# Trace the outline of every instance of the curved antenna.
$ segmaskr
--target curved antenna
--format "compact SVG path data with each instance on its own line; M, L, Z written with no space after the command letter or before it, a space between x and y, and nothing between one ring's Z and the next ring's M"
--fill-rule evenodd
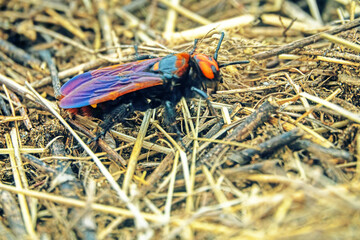
M191 55L195 52L197 44L199 40L197 39L195 39L194 42L194 46L192 50L190 51L190 55Z
M225 33L223 32L221 32L221 36L219 40L219 42L215 51L214 56L214 58L217 62L218 52L219 50L222 42L224 38Z
M220 68L231 65L242 64L250 63L251 62L247 60L243 60L241 61L237 61L228 63L220 64L219 63L219 68Z

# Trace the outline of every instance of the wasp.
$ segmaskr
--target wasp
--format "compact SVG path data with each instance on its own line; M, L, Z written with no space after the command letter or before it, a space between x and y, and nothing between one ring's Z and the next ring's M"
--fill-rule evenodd
M207 101L209 107L210 105L206 91L207 83L217 84L221 81L220 68L231 65L238 64L249 63L249 61L239 61L222 64L219 64L217 60L219 50L224 37L224 33L222 33L213 57L202 53L195 53L196 47L198 40L195 40L193 49L189 52L183 52L171 54L164 57L151 58L102 68L84 73L74 77L64 84L60 90L61 94L60 107L67 110L72 113L76 114L89 115L101 118L104 120L100 126L103 130L98 134L95 140L105 134L115 123L123 121L132 111L144 111L162 106L165 108L165 122L174 127L179 137L180 133L175 123L175 107L182 97L187 99L195 96L199 96Z

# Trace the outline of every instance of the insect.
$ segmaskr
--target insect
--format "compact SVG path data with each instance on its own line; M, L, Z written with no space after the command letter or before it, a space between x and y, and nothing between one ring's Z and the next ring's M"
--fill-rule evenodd
M122 64L106 67L84 73L76 76L63 85L60 91L62 95L60 102L60 107L74 114L91 115L105 119L100 126L103 130L95 139L95 140L105 134L115 123L123 121L130 113L136 110L140 111L144 111L162 106L165 108L165 122L173 127L180 137L180 133L175 123L175 107L182 97L189 98L193 97L197 95L207 100L208 106L210 106L207 93L205 91L207 82L217 83L221 81L220 68L225 66L246 63L250 61L239 61L222 64L218 64L217 59L219 50L224 37L224 33L222 33L213 57L200 53L195 53L197 42L195 39L194 47L189 53L183 52L168 55L164 57L153 58Z

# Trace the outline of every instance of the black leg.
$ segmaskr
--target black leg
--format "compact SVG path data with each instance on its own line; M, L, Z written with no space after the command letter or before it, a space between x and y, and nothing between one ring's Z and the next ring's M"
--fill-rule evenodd
M166 100L168 101L165 101L165 123L170 126L171 126L172 131L174 131L177 135L177 141L181 141L182 142L181 132L179 130L176 124L176 117L175 108L174 104L170 101Z
M124 118L128 117L129 114L134 111L134 108L132 103L127 103L129 104L122 104L118 106L107 115L104 121L104 122L99 126L103 128L103 135L116 123L121 122L125 119Z
M165 123L173 128L173 131L174 129L179 136L180 134L180 132L176 125L176 116L174 104L170 101L166 100L168 101L165 101Z
M106 116L104 122L99 126L103 129L96 135L96 137L92 139L87 143L89 144L94 141L97 141L99 138L104 136L111 128L115 123L122 122L130 113L134 111L134 108L132 103L128 103L130 104L121 104L119 105Z
M195 93L201 97L201 98L205 99L208 107L210 111L210 112L213 116L217 116L217 115L214 108L208 98L208 95L203 91L202 90L195 87L191 87L191 91Z
M176 116L175 110L175 106L174 105L171 101L167 100L166 102L165 100L165 114L166 114L165 118L165 122L166 124L171 126L172 131L176 133L177 134L177 138L176 141L180 142L183 147L186 151L192 152L192 150L187 147L186 146L184 143L180 132L179 129L176 124L176 120L175 116Z

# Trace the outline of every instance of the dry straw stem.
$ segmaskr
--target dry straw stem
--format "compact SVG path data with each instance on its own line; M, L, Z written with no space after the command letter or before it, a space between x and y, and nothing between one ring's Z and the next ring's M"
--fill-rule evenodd
M322 146L327 148L332 147L334 147L334 145L326 139L324 138L315 131L299 123L295 124L296 120L293 119L288 117L283 117L283 121L278 119L279 118L271 117L269 121L275 126L280 124L282 128L286 131L288 131L292 130L297 127L298 127L302 129L307 133L305 133L303 138L308 139ZM297 95L290 99L283 100L277 101L278 104L282 104L285 102L292 101L296 101L298 100L300 95Z
M346 84L348 86L360 86L360 82L358 76L352 76L345 73L341 74L338 74L338 81L343 84Z
M55 98L59 98L61 95L60 90L61 86L59 77L58 76L58 71L55 63L53 59L49 50L45 49L46 50L42 50L38 51L39 54L43 61L45 61L50 71L50 76L52 80L52 84Z
M241 121L237 121L235 122L234 122L230 125L224 127L218 131L213 135L212 135L210 139L201 145L198 150L200 152L207 148L211 143L210 141L218 138L225 133L235 127L241 123ZM227 144L234 141L219 140L222 142L219 144Z
M80 64L76 66L60 72L58 74L59 79L63 79L67 77L72 76L85 71L98 67L108 61L104 59L96 59L85 63ZM51 82L51 78L50 76L42 79L38 81L31 83L31 86L35 88L43 87ZM115 56L117 55L113 54L108 57L117 57Z
M344 121L335 122L335 123L330 125L330 127L338 131L341 131L342 128L344 128L349 125L350 121L348 120L342 120ZM324 128L326 127L318 127L320 128L315 128L314 131L320 134L324 133L329 132L329 128L328 127Z
M318 31L318 27L317 29L316 26L309 25L309 24L296 21L295 22L291 19L275 14L264 14L260 16L263 23L275 26L282 27L289 27L291 24L291 30L295 30L306 33L313 33Z
M171 149L148 141L144 141L142 146L143 148L167 154L173 151ZM131 144L135 143L136 139L136 138L114 130L110 130L111 133L117 138L122 141L127 142ZM85 126L93 129L99 126L94 122L83 116L77 115L75 119ZM124 147L120 147L120 148L114 150L118 151L119 150L123 148Z
M253 92L266 90L274 88L278 88L279 87L287 84L287 82L281 82L273 85L267 86L250 87L238 89L225 90L217 91L216 94L229 94L242 93Z
M271 50L259 53L253 55L252 58L257 60L269 58L278 55L285 53L287 53L297 48L300 48L316 42L322 39L319 33L314 35L310 36L293 42L289 44L272 49ZM325 33L332 34L336 34L356 27L360 25L360 18L359 18L348 23L334 28L326 31Z
M140 190L141 193L139 194L144 195L155 188L155 184L160 178L164 176L168 168L172 163L174 159L174 153L172 152L166 155L166 156L155 169L146 179L147 185L142 186Z
M51 8L47 8L46 10L45 8L45 12L51 16L55 21L69 31L82 40L86 40L86 36L84 32L79 28L75 26L71 23L65 18L52 9Z
M114 231L120 224L126 220L126 218L122 216L115 218L111 223L110 223L103 229L101 229L97 235L97 239L101 240L104 239Z
M240 177L246 179L256 181L260 183L280 183L288 185L293 187L296 189L302 189L309 197L313 198L317 201L322 201L327 204L335 206L340 206L345 209L349 209L352 211L360 209L360 204L355 198L351 197L351 193L348 187L353 187L357 189L359 187L355 186L332 185L332 183L326 181L326 176L322 175L321 183L325 186L321 188L314 186L307 182L299 179L292 179L286 176L273 175L265 174L245 174ZM310 168L307 168L308 171L307 174L312 174ZM320 176L316 175L315 176L311 176L312 178ZM248 204L254 204L252 201ZM245 204L241 206L242 208Z
M355 62L341 59L329 57L321 56L317 56L314 58L305 57L300 55L288 54L281 54L280 56L279 54L279 59L288 60L295 60L308 62L311 61L320 61L333 63L345 65L356 66L360 66L360 63Z
M219 204L224 204L229 201L228 200L225 195L224 192L221 191L221 186L219 185L223 182L221 181L215 182L214 176L212 174L209 170L204 164L201 169L205 176L207 181L211 187L211 189L213 192ZM225 208L225 210L226 212L231 213L235 211L230 207ZM221 178L220 176L219 180Z
M172 8L171 8L168 10L166 23L164 31L164 35L172 34L173 33L175 29L177 16L177 12ZM180 2L179 0L170 0L172 1L168 3L173 5L176 7L178 7ZM165 2L167 2L166 0Z
M314 26L315 28L320 27L321 27L321 23L315 20L297 4L294 3L290 1L283 1L282 6L282 11L285 15L291 17L289 18L300 20L298 21L303 22L306 24L310 26Z
M350 4L350 11L349 9L350 17L350 21L354 20L355 16L356 5L357 5L355 1L351 1Z
M150 44L156 45L157 43L151 40L149 36L151 36L155 38L155 33L145 24L140 21L137 17L125 10L121 8L117 8L116 7L115 12L120 18L124 19L127 25L130 29L137 28L136 31L137 36L145 42L151 41L150 42Z
M42 71L41 65L41 61L33 56L29 54L22 49L5 40L0 39L0 51L6 54L6 56L10 56L11 58L16 60L26 65L30 66L34 69L40 71Z
M191 139L199 141L209 142L214 143L219 143L227 145L235 146L237 147L253 149L258 150L262 150L257 147L259 146L254 146L244 143L237 142L233 141L217 140L215 139L201 138L197 137L199 138L191 138Z
M62 71L58 73L58 75L59 79L63 79L72 76L76 75L85 71L87 71L98 67L106 63L110 62L114 62L118 63L122 61L129 61L129 58L119 59L117 58L117 54L113 53L111 54L106 55L96 54L99 58L83 63L71 68ZM31 86L35 88L43 87L51 82L51 78L50 76L42 79L38 81L31 82ZM134 54L134 51L133 46L127 45L123 45L115 47L125 47L129 48L122 51L123 55L130 55ZM156 50L160 50L158 49L144 47L139 47L139 49Z
M15 104L16 102L19 107L19 111L22 117L24 117L24 118L23 122L27 129L27 130L31 130L33 128L30 120L27 114L27 112L24 105L21 104L21 102L17 96L14 92L9 91L9 96L13 101ZM13 112L14 117L15 116L15 112Z
M141 23L139 19L127 11L126 11L121 8L117 8L116 7L115 12L117 15L125 20L129 28L135 28L142 24ZM141 26L140 27L141 29Z
M360 136L358 133L356 140L356 153L357 153L356 157L357 161L356 168L356 175L354 179L354 182L359 182L360 180L360 159L359 155L360 151Z
M211 24L211 21L183 7L182 6L175 3L174 2L174 1L171 2L167 0L160 0L158 1L164 4L170 8L174 10L180 14L200 24L205 25ZM166 30L165 33L167 32ZM177 1L179 0L175 0Z
M29 211L29 207L25 198L24 194L18 193L18 198L23 219L27 232L31 238L32 239L38 239L38 238L34 230L34 226L32 224L31 216ZM15 183L17 189L23 189L22 181L21 178L16 161L14 152L11 152L9 155L10 160ZM14 146L12 144L12 142L9 134L5 134L6 145L13 150Z
M25 119L25 116L0 116L0 124L8 122L19 121L21 121Z
M190 177L190 191L188 191L188 195L186 199L186 205L185 210L187 214L193 212L195 206L194 199L194 190L196 174L196 162L198 155L199 142L196 140L193 141L193 146L191 156ZM200 115L201 107L200 109L201 103L201 98L199 98L198 108L195 128L194 137L197 138L199 133ZM185 106L187 111L189 110L186 104ZM191 233L190 228L188 232L189 233ZM186 115L188 117L189 117L187 113Z
M228 108L224 107L223 108L222 106L221 111L223 117L224 123L228 125L229 124L231 124L231 120Z
M294 122L294 124L298 123L303 119L313 112L314 107L315 108L318 108L322 106L321 104L317 104L316 106L311 108L312 109L309 109L301 116ZM339 88L337 89L324 100L326 101L330 101L335 97L341 92L341 89Z
M191 160L191 166L189 171L189 166L185 166L183 162L183 167L185 182L187 193L186 203L185 210L187 214L191 213L194 207L194 197L193 199L195 173L197 152L198 146L198 142L194 140L192 149ZM197 119L197 123L196 127L195 127L191 117L190 111L186 100L182 97L181 101L183 116L184 114L185 126L188 134L186 137L188 140L188 136L192 136L196 137L198 133L198 124L200 113L200 108L198 108ZM192 238L192 232L190 228L186 228L183 237L186 238ZM189 131L188 126L190 126L191 132ZM186 160L185 164L189 164Z
M360 45L341 38L336 36L325 33L320 33L320 37L324 39L326 39L334 43L339 44L340 44L353 50L357 52L360 52Z
M17 169L21 178L21 182L23 187L25 188L29 188L26 175L23 165L20 152L20 140L17 128L12 128L12 130L10 132L11 141L12 141L13 150L16 162Z
M109 158L116 162L121 164L122 166L126 166L126 162L112 147L111 148L107 142L100 138L97 142L101 149L108 154ZM97 136L95 134L88 129L83 126L80 122L70 119L68 119L69 122L85 134L91 139L93 139Z
M13 194L8 191L0 191L0 199L3 211L4 212L3 219L7 221L7 226L11 229L12 233L16 235L17 239L26 239L27 232L24 224L22 219L21 212L19 208L18 203L13 196ZM3 239L16 239L15 236L11 237L6 235L10 234L9 230L8 233L4 233L8 230L5 226L1 226L1 227L0 231L2 235L2 237L6 237Z
M186 154L181 148L177 142L156 122L154 121L151 123L162 132L165 136L177 150L180 154L180 158L182 163L183 168L183 172L186 184L186 188L188 192L190 189L190 178L188 160Z
M32 92L31 92L23 86L15 82L14 80L7 77L1 74L0 75L0 83L4 84L5 85L10 89L18 94L23 96L31 101L41 105L44 106L39 100L38 101ZM58 111L59 111L57 105L45 99L45 102L50 105Z
M150 109L145 112L145 113L140 129L131 154L128 163L124 180L123 185L123 190L126 194L128 191L128 189L131 182L131 180L135 171L136 166L138 157L139 157L143 143L150 121L151 115L153 111Z
M334 148L335 146L334 144L325 138L321 135L316 132L312 129L302 124L298 123L295 125L300 128L306 132L307 134L304 135L304 139L310 139L314 142L324 147L329 148Z
M327 101L315 96L309 94L304 92L300 93L300 95L312 101L322 105L331 109L335 111L341 115L355 122L360 123L360 116L357 114L355 114L337 105Z
M14 187L0 183L0 189L31 197L37 198L43 200L47 200L66 205L75 207L86 208L90 208L96 211L102 212L107 214L120 215L129 218L135 217L134 216L133 212L123 208L114 207L112 206L94 203L89 206L88 202L75 199L58 196L51 194L32 190L22 189ZM211 232L217 234L228 234L234 231L232 228L217 224L207 223L209 222L197 221L196 220L189 224L196 230L205 231ZM141 212L142 215L146 220L157 223L164 223L164 218L158 216L158 215ZM171 219L171 224L177 225L188 224L186 219L175 218L177 219Z
M95 51L75 41L70 38L56 32L48 29L44 27L40 26L34 26L33 29L38 32L41 33L46 34L62 42L69 44L73 46L89 53L94 54L95 52Z
M341 23L341 24L345 24L345 19L344 14L341 8L337 8L336 11L337 9L338 18L340 19Z
M173 152L172 149L156 144L148 141L144 141L142 144L142 147L146 149L156 151L162 153L168 154L172 152ZM126 142L127 142L130 144L134 144L136 140L136 138L114 130L110 130L111 133L120 140Z
M99 24L101 28L104 41L105 41L105 45L106 47L110 47L113 46L112 36L111 31L112 33L112 28L110 20L107 13L108 12L107 5L107 1L103 0L99 0L94 2L98 5L96 6L98 13L97 11L98 16ZM109 53L110 53L114 52L113 49L109 49L108 52Z
M112 188L115 190L121 201L123 201L129 209L134 215L136 220L136 225L139 230L146 230L145 235L150 237L153 233L148 224L141 214L139 209L135 205L131 203L125 192L122 191L120 187L107 169L100 160L82 140L74 130L70 126L60 115L57 111L56 111L49 105L47 105L43 98L31 87L29 83L26 82L27 87L29 87L33 92L38 99L45 104L52 114L54 114L60 121L69 131L75 138L83 148L92 158L95 163L98 167L100 171L108 181Z
M169 184L167 197L164 210L164 214L166 218L167 221L169 221L171 216L171 209L173 196L174 190L174 185L175 183L179 157L179 152L178 150L175 154L174 162L173 164L172 171L170 174L170 180Z
M237 17L225 20L212 23L204 26L191 29L182 31L183 32L176 32L169 36L164 36L165 39L170 42L189 41L193 40L196 38L202 38L208 34L210 32L215 30L215 31L231 29L251 24L255 19L254 15L246 14L248 15L244 15Z
M316 20L316 21L322 25L323 23L319 10L318 6L315 0L307 0L308 5L311 13L312 15Z
M273 117L269 120L274 126L279 124L279 121L282 127L285 131L289 131L297 127L298 127L305 131L304 137L302 138L307 139L308 139L322 146L327 148L332 147L334 147L334 144L333 144L316 132L308 127L303 125L304 124L297 123L295 126L294 122L296 121L291 118L285 118L285 120L280 120L277 118Z
M270 119L270 115L276 111L279 107L273 99L274 98L270 98L265 102L255 111L248 116L244 121L234 128L230 134L223 139L229 141L240 141L244 139L251 134L252 131L256 129ZM220 155L229 149L229 146L222 144L217 144L204 155L201 157L200 161L204 163L213 163L217 159L218 159ZM225 128L221 129L224 130ZM202 144L205 145L207 144Z
M185 125L187 132L188 135L196 136L196 130L192 120L189 108L186 100L184 99L186 98L182 98L181 101L182 108L185 122ZM190 126L191 134L188 128L188 126Z
M20 148L19 150L21 154L32 153L45 153L46 151L46 149L44 148L30 148L22 147L24 148ZM0 149L0 155L3 154L8 154L13 151L13 149L9 149L10 148L6 149Z
M295 84L295 83L288 73L286 71L284 74L286 79L288 80L294 91L298 96L299 92L300 94L301 88L298 84ZM307 111L310 107L310 105L306 99L307 98L300 97L300 100L301 102ZM309 117L314 119L315 117L311 114L309 114Z

